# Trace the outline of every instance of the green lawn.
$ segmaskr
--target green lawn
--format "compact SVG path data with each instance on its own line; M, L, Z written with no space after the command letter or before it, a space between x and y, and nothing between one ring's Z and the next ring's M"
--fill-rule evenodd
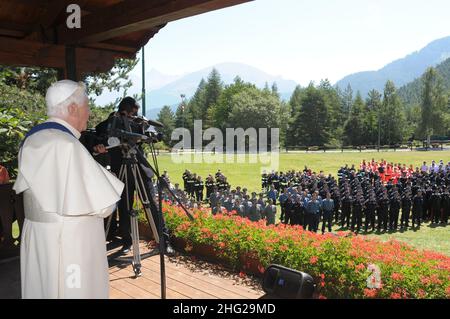
M330 173L336 175L337 170L346 163L358 165L363 159L370 160L374 158L378 160L384 159L390 162L410 164L417 166L421 165L424 160L429 164L433 160L439 161L441 159L447 162L450 158L450 151L416 152L371 152L317 153L280 153L280 160L279 171L294 169L301 170L306 165L316 172L323 170L326 174ZM214 174L219 168L227 177L233 188L238 185L247 187L251 191L261 191L260 176L260 164L242 163L217 163L213 164L201 163L174 163L169 154L163 154L158 157L160 170L167 170L172 183L178 182L182 185L182 174L186 168L200 175L205 179L208 174ZM371 236L376 237L382 240L395 239L406 242L418 248L438 251L450 256L450 226L432 228L427 224L422 226L421 230L380 234L367 234ZM193 162L193 156L185 155L186 160Z
M405 231L373 233L369 231L367 234L363 232L362 235L366 235L369 237L377 238L383 241L394 239L408 243L416 247L416 248L430 250L443 253L450 256L450 226L448 225L445 227L432 225L428 224L422 224L420 229L415 229L409 228ZM341 229L340 226L334 226L332 230L347 230L345 229Z

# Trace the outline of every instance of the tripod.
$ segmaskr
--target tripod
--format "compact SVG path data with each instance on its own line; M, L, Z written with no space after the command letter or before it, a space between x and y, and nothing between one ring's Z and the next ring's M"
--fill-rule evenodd
M177 201L190 219L193 220L193 216L189 213L178 198L169 187L165 179L160 176L155 151L153 144L149 144L156 170L149 164L141 150L135 144L131 146L126 143L123 147L123 158L119 173L119 179L125 183L126 208L130 215L131 236L133 251L132 264L135 277L141 276L141 260L155 255L154 251L141 255L139 251L139 240L138 219L137 221L138 212L132 209L130 201L130 188L129 190L130 181L134 182L136 191L144 209L145 215L148 222L155 237L155 240L159 245L161 284L161 298L166 299L166 290L165 267L164 254L166 250L166 245L164 237L162 206L162 189L165 188ZM152 196L147 191L141 173L141 164L148 169L150 169L157 178L159 207L157 207ZM131 258L116 258L116 260L128 260ZM154 212L155 217L154 219L150 211ZM107 230L107 232L109 228L109 220ZM157 218L157 223L154 222Z
M154 219L151 214L150 210L153 203L153 209L156 209L156 206L148 193L144 183L139 166L140 165L136 157L137 150L135 146L125 151L118 177L125 185L126 208L130 215L130 226L133 252L132 265L135 277L139 277L141 274L141 259L155 255L154 251L141 256L139 249L138 212L131 207L130 198L130 190L130 184L133 183L139 199L142 204L145 214L147 220L157 243L161 242L160 235L162 233L158 232L158 229ZM115 260L128 260L128 258L118 258ZM109 231L110 219L108 222L107 232Z

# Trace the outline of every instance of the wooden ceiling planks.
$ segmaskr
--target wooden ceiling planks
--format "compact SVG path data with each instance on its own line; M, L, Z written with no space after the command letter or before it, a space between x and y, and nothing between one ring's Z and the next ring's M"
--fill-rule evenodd
M147 29L173 21L245 2L248 0L176 0L156 1L126 0L114 5L103 9L98 12L84 17L83 22L83 27L79 29L68 30L65 25L60 25L58 28L59 39L61 43L70 44L81 44L104 41L112 38Z
M112 66L116 58L130 58L169 22L214 10L231 6L253 0L118 0L0 0L0 64L6 65L37 66L59 68L66 68L65 51L66 46L75 46L78 72L87 73L108 71ZM72 3L80 5L82 12L82 29L67 29L66 22L67 14L65 8Z

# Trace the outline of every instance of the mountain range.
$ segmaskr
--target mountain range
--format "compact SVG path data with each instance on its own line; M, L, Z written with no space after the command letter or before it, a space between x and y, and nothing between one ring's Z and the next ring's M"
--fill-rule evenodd
M341 89L345 89L349 83L354 92L360 91L364 98L370 90L375 89L382 93L385 83L389 80L393 81L398 88L408 83L421 76L428 67L437 65L450 57L450 36L439 39L432 42L420 50L412 53L403 58L394 61L388 64L379 70L375 71L365 71L349 75L340 80L336 83Z
M183 94L188 98L193 96L202 78L206 80L213 68L218 71L224 84L228 84L232 83L238 74L244 81L253 83L258 87L263 88L267 82L270 87L276 81L281 97L289 97L297 84L294 80L286 80L281 77L271 75L252 66L240 63L223 63L208 67L192 73L185 75L174 81L158 89L149 92L146 97L150 108L160 107L164 105L173 105L181 103L180 95Z
M420 104L421 99L422 87L423 84L422 77L419 77L405 85L398 90L399 95L407 105L416 105ZM443 89L447 91L450 90L450 58L439 64L435 68L437 73L441 76Z
M238 63L221 63L190 73L182 75L166 75L154 69L146 73L147 92L146 96L147 110L147 116L154 119L163 105L168 105L175 109L181 102L182 93L189 99L195 92L201 79L206 79L213 68L217 69L224 84L231 84L236 76L240 76L242 80L253 83L258 87L263 88L266 83L270 86L276 81L280 95L284 100L288 100L293 91L297 85L295 81L272 75L257 68L246 64ZM349 83L355 93L359 90L364 98L370 90L375 89L382 92L387 80L392 80L398 88L402 87L418 78L423 74L427 67L436 66L450 57L450 36L432 42L418 51L412 53L403 58L393 61L377 71L365 71L349 75L334 83L344 90ZM141 76L136 72L131 76L134 86L128 90L128 94L139 94L141 90ZM97 105L103 105L112 101L119 95L115 92L106 92L96 99Z

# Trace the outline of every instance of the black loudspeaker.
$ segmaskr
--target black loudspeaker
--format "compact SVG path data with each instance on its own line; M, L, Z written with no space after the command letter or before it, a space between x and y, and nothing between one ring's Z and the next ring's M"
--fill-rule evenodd
M274 297L286 299L308 299L312 298L315 288L315 284L313 278L308 274L302 272L278 265L271 265L265 270L263 281L263 289L269 297Z

